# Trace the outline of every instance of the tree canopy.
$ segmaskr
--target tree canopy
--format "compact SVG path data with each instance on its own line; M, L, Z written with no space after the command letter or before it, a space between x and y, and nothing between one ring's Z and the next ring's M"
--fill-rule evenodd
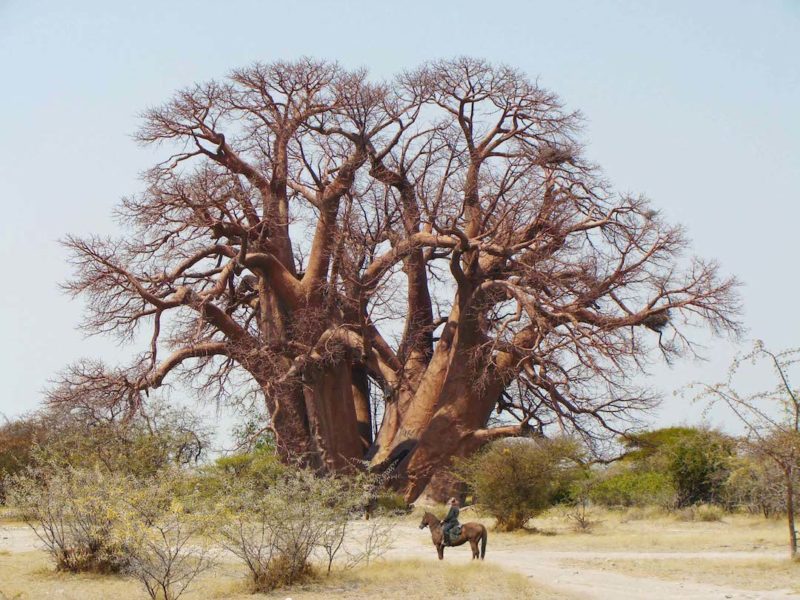
M126 368L88 361L71 366L49 396L52 403L81 403L108 410L135 411L150 390L180 378L208 397L241 397L247 389L266 406L279 451L324 471L345 468L354 459L369 459L375 467L396 466L399 486L414 499L455 455L466 455L493 438L554 426L590 439L625 430L635 413L651 406L655 398L635 381L655 352L670 358L694 351L690 327L703 323L719 331L737 332L736 280L721 276L716 263L688 256L684 230L668 223L643 197L616 194L580 148L581 115L566 109L558 97L513 68L468 58L430 62L382 83L332 62L305 58L291 62L258 63L231 72L226 78L181 89L165 104L145 110L137 141L167 151L145 175L142 193L122 201L117 213L126 230L122 238L68 237L75 276L65 287L88 300L85 329L131 340L146 327L151 344Z

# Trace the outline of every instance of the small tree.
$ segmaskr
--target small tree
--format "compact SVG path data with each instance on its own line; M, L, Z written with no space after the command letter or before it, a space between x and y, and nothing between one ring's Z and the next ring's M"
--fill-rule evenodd
M583 533L590 533L600 521L594 518L591 509L591 496L594 489L600 481L587 468L580 476L576 477L569 490L569 497L565 503L566 507L565 516L573 522L573 527L576 532Z
M497 519L497 528L506 531L522 528L528 520L552 504L557 494L562 491L576 472L578 452L575 442L567 438L533 440L528 438L497 440L471 458L457 462L455 472L473 491L481 508Z
M289 469L266 489L255 479L233 479L228 482L219 506L220 513L217 519L217 534L222 546L242 560L250 571L254 590L265 591L299 582L311 575L310 557L317 548L325 553L329 569L342 546L348 525L347 516L362 504L360 490L347 479L339 477L317 477L313 472L303 469Z
M718 503L721 499L722 489L729 473L729 462L733 454L734 445L732 440L717 432L706 430L696 430L693 435L684 436L667 450L667 471L671 477L676 490L676 505L681 506L689 506L702 503Z
M782 472L773 461L753 452L749 445L742 452L731 461L730 473L724 487L724 501L727 506L743 509L752 514L761 514L766 518L782 514L785 508L785 488ZM795 473L795 489L800 489L800 470Z
M366 522L360 539L355 540L356 543L346 544L349 539L345 538L346 545L345 552L347 557L345 568L352 568L362 563L368 566L373 561L379 558L392 547L392 532L396 523L391 521L373 519Z
M758 341L751 352L737 358L732 364L727 381L713 385L695 384L699 391L696 398L708 400L712 403L721 402L729 407L747 430L749 444L754 453L772 462L781 473L789 534L790 555L794 559L798 557L798 548L795 518L797 500L796 475L800 468L800 392L792 388L789 375L790 369L800 363L800 348L776 353L765 348L762 342ZM773 389L750 394L742 394L734 388L732 381L743 363L748 362L768 361L777 376L777 385Z
M115 523L113 534L120 546L125 548L128 559L125 571L142 583L152 600L176 600L184 594L195 578L213 565L208 539L203 535L210 527L209 517L195 505L192 497L176 494L183 477L181 473L166 471L148 481L146 485L129 490L124 502L127 509Z

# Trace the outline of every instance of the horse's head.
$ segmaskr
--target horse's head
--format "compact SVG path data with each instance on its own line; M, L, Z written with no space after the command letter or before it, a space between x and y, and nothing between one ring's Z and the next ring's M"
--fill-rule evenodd
M423 516L421 522L419 526L420 529L424 529L426 527L431 525L436 519L431 513L427 512Z

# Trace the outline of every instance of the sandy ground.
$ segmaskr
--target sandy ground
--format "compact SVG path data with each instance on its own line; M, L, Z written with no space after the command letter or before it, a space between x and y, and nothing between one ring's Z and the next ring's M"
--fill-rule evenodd
M494 535L490 532L486 559L508 570L516 571L553 590L564 594L566 598L601 600L658 600L665 599L702 600L725 599L774 600L800 597L789 589L754 591L685 581L679 582L653 578L640 578L607 571L577 567L570 562L593 559L611 561L628 559L659 558L683 559L687 561L709 559L735 561L745 559L785 559L787 552L771 549L752 551L659 552L645 551L594 551L542 550L536 548L536 535L523 542L508 543L507 537ZM421 531L412 523L404 523L395 529L395 544L386 557L406 558L410 557L435 559L436 555L427 530ZM445 560L463 562L470 561L470 551L468 546L445 549Z
M569 550L537 547L543 538L539 535L522 538L490 533L486 560L508 570L515 571L566 598L579 599L651 600L680 598L685 600L750 599L774 600L800 597L789 589L746 590L689 581L671 581L663 579L625 575L611 570L586 568L585 561L605 561L612 565L619 560L641 559L720 560L740 561L744 559L758 559L779 560L785 557L785 553L772 546L751 550L664 551L606 550ZM393 547L386 556L388 560L414 558L435 561L436 557L428 531L420 531L415 523L409 519L398 523L393 533L394 540ZM16 524L0 524L0 554L26 552L39 548L40 544L29 528ZM470 562L469 545L462 547L445 549L445 560L460 563ZM363 527L363 523L355 523L356 528Z

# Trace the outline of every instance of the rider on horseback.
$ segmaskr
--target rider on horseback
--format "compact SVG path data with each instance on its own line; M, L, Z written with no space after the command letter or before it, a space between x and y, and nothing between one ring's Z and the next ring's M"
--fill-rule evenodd
M450 508L445 518L441 523L443 532L443 540L446 545L450 545L451 536L451 532L456 534L452 537L457 537L460 526L458 521L459 511L459 501L454 497L447 502Z

